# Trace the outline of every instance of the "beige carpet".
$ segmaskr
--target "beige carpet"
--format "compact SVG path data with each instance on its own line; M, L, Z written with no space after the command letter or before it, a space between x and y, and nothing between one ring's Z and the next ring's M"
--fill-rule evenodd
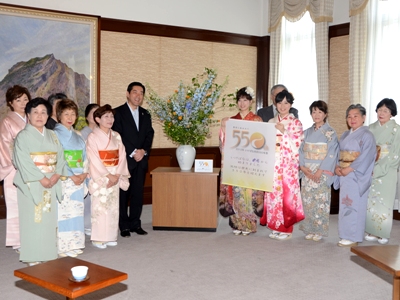
M102 250L95 248L87 241L87 248L79 258L128 273L129 279L121 283L90 294L78 299L133 299L137 300L158 299L168 300L177 299L189 300L212 299L267 299L286 300L321 299L328 300L347 299L372 300L391 299L392 289L392 277L364 260L350 253L350 249L337 247L337 215L331 215L330 236L321 242L306 241L302 232L296 228L292 239L287 241L276 241L268 238L269 231L262 226L257 233L246 237L233 235L230 230L227 219L220 218L217 233L165 231L152 231L151 206L145 206L142 218L143 228L150 233L146 236L133 236L128 239L119 238L117 247ZM26 266L18 261L18 256L12 249L2 246L0 250L1 265L0 274L0 299L65 299L64 297L19 279L13 276L13 270ZM400 222L395 220L390 244L397 244L400 239ZM5 242L5 220L0 220L0 240ZM362 245L373 245L370 241Z

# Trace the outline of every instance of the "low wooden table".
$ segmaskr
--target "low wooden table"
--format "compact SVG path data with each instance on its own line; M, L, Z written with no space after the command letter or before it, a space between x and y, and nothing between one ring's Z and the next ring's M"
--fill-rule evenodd
M14 271L14 275L25 280L67 297L67 299L73 299L114 284L127 279L128 275L124 273L82 260L70 257L65 257L37 265L20 269ZM89 266L88 273L89 279L81 282L74 282L68 279L72 276L71 268L78 265Z
M368 261L385 271L393 275L393 300L400 300L400 245L387 245L385 246L355 246L351 247L351 251L367 261Z

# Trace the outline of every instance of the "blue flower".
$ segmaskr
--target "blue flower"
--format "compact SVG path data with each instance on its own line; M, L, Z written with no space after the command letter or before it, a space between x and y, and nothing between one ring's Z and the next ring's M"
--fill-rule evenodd
M159 97L149 86L146 98L149 104L149 110L158 120L163 126L164 133L174 142L178 144L188 144L194 146L203 144L209 133L209 125L214 122L211 119L213 112L213 108L221 93L221 91L225 84L219 85L214 83L217 74L215 70L206 68L204 73L198 76L192 80L192 85L184 85L182 81L173 95L163 98ZM201 78L205 78L203 82L199 82Z

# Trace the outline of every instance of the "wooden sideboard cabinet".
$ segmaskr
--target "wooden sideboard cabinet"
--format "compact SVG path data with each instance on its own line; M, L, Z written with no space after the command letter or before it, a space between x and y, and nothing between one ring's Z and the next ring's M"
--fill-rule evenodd
M214 168L213 172L205 173L190 171L182 171L176 167L158 167L151 172L152 178L152 221L154 230L175 230L198 231L208 231L215 232L218 224L218 179L220 168Z

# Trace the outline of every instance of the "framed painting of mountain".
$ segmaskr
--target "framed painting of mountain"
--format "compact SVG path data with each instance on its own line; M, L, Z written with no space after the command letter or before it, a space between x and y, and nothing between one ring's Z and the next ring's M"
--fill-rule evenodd
M99 62L98 58L99 38L98 17L71 14L10 6L0 5L0 119L7 111L5 95L8 88L17 84L28 88L32 97L42 97L46 99L52 94L62 92L79 105L81 115L88 103L98 102L98 78Z

